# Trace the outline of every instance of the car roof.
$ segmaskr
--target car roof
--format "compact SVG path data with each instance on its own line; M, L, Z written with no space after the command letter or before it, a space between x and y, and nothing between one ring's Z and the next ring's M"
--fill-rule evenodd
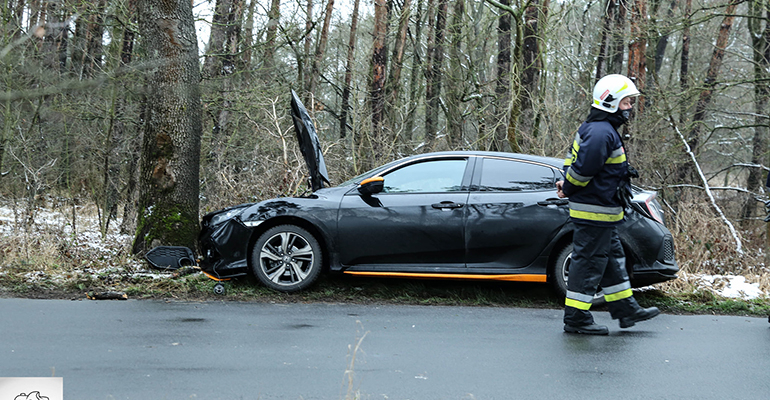
M527 154L504 152L484 151L443 151L441 152L433 152L414 155L403 158L399 161L406 161L414 159L437 157L449 157L453 156L464 157L470 156L483 157L499 157L508 158L540 163L549 165L555 168L561 169L564 160L559 158L533 155Z

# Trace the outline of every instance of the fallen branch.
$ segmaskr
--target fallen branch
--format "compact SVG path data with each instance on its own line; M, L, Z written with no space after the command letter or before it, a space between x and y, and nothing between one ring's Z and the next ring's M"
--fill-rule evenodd
M86 293L86 297L90 300L127 300L128 298L127 294L120 292L114 292L112 291L99 293L91 291Z
M703 183L703 188L711 202L712 205L720 218L728 227L736 243L736 252L743 255L742 247L742 243L733 225L726 217L719 206L716 203L711 189L699 164L686 139L676 125L672 117L669 117L669 122L673 129L676 131L684 145L685 150L690 157L700 178Z

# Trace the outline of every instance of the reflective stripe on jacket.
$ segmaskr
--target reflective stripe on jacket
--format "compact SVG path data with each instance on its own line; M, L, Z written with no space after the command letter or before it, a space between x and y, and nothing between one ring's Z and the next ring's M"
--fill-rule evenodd
M624 179L628 169L625 152L619 134L607 120L584 123L579 128L564 164L565 178L563 191L570 199L570 215L576 222L597 225L614 225L622 222L624 215L623 209L615 196L619 182Z

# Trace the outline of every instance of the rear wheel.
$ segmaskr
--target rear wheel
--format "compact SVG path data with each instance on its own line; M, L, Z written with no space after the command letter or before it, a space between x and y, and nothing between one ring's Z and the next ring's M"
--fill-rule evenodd
M551 270L549 274L553 288L560 296L565 297L568 289L569 270L572 262L572 258L573 246L571 242L562 247L556 254L558 254L551 266ZM603 290L599 287L598 291L594 296L592 303L595 306L601 305L606 302L604 298Z
M307 230L295 225L280 225L267 230L259 237L252 250L251 263L253 273L264 285L273 289L284 292L293 292L306 288L314 283L320 273L322 262L322 255L319 243Z

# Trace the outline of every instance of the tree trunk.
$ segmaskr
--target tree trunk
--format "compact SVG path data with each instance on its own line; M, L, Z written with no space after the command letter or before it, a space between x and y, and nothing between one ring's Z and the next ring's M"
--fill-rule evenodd
M440 98L443 76L442 72L444 57L444 41L448 4L448 0L438 0L438 4L436 16L434 34L435 42L431 54L427 55L432 58L429 67L429 71L426 75L426 79L430 82L426 88L426 123L427 149L432 151L435 147L435 142L438 132L438 121L440 105Z
M146 100L142 131L143 138L141 159L139 188L140 194L137 230L133 246L133 253L143 253L158 245L180 245L195 249L199 227L199 162L201 129L201 111L199 86L200 76L196 37L191 2L186 0L169 1L153 0L140 0L138 4L139 25L150 68L145 70Z
M386 41L387 19L388 14L387 9L386 0L375 0L374 20L372 66L370 93L370 100L372 116L371 153L370 165L372 166L383 157L383 140L386 136L383 131L384 105L384 89L386 77L387 55Z
M356 43L356 38L360 0L355 0L354 3L353 13L351 17L351 22L345 72L340 119L340 138L346 138L347 122L349 110L349 102L351 90L351 86Z
M273 76L276 63L275 63L276 39L280 16L280 0L272 0L270 9L268 15L264 60L265 67L264 76L268 79ZM258 0L251 0L253 5Z
M608 67L607 74L619 74L624 73L622 69L626 42L625 28L626 24L626 14L629 7L627 0L619 0L613 8L614 13L613 15L614 23L611 28L611 43L609 56L610 58L610 64Z
M462 51L462 29L464 22L465 7L464 0L455 0L454 8L451 22L448 27L449 43L449 69L447 79L448 83L446 93L447 113L446 111L448 145L450 150L458 150L462 142L463 130L463 118L462 101L464 94L465 79L463 64L465 57Z
M401 76L403 64L403 58L409 22L411 4L411 0L404 0L400 14L398 30L391 62L391 67L387 81L388 92L387 105L388 109L387 116L387 123L393 132L401 132L397 127L397 119L398 111L401 106L399 99L401 91Z
M418 0L416 8L415 35L412 39L413 47L413 52L412 67L409 88L409 108L407 111L405 123L405 133L408 139L414 138L414 125L416 120L415 115L419 100L421 97L421 82L419 79L421 68L422 60L421 43L423 22L422 18L423 0Z
M521 112L519 122L519 135L525 139L526 144L538 136L537 116L534 107L539 98L540 77L543 66L541 47L542 35L545 30L543 26L548 14L549 0L537 0L530 3L524 14L522 61L523 62L521 83L522 87L521 96Z
M53 1L46 2L45 13L42 17L46 22L46 26L42 54L44 67L48 70L57 72L60 74L66 73L66 66L68 47L68 28L64 22L67 18L67 13L65 7L60 3Z
M213 98L212 103L209 107L209 113L212 119L211 150L207 157L217 167L221 153L221 142L225 141L231 134L229 125L232 96L230 92L233 83L231 79L219 79L234 74L239 47L243 6L243 0L217 0L212 24L211 33L203 69L204 75L217 95Z
M698 155L699 149L701 132L705 119L707 109L711 102L719 73L723 60L725 50L734 18L735 18L735 9L740 0L731 0L725 11L725 15L721 24L716 42L709 65L706 77L696 105L692 121L693 127L690 131L687 137L688 144L694 154ZM693 178L692 174L694 169L693 163L690 160L679 168L678 175L680 182L691 182Z
M305 72L305 60L310 56L312 47L312 32L314 24L313 19L313 6L314 8L313 0L307 0L306 11L305 36L304 39L304 50L303 54L298 56L297 59L298 81L305 90L305 95L303 99L304 104L312 110L311 93L307 90L309 87L309 78Z
M613 17L616 6L616 0L607 0L605 8L605 13L602 19L603 22L600 37L600 43L597 58L595 77L595 81L597 81L606 75L605 67L605 63L609 57L608 52L609 39L611 34Z
M128 135L128 129L125 123L119 119L116 127L123 139L128 142L127 149L125 171L126 179L124 204L122 221L120 227L120 232L123 234L135 233L136 229L138 203L137 182L138 178L137 167L140 155L138 149L141 145L141 140L135 135ZM121 69L127 66L131 63L133 56L133 50L136 32L133 30L137 23L136 0L128 0L125 18L133 23L124 25L120 55L120 59ZM121 113L123 113L125 104L121 104Z
M691 7L692 9L692 0L685 0L683 28L682 35L682 49L680 59L680 89L682 93L687 94L690 88L689 73L689 62L690 40L690 28L692 24ZM685 121L687 113L687 102L682 100L680 110L680 123Z
M755 125L755 134L752 141L752 164L761 165L767 156L767 147L768 127L767 108L770 97L770 89L767 84L769 76L768 71L770 67L770 23L765 22L764 30L762 26L762 15L770 16L770 10L768 10L766 1L754 1L750 2L749 32L752 43L754 67ZM759 168L750 168L746 188L752 192L759 192L763 184L764 170ZM752 196L748 196L742 210L741 215L746 227L752 217L757 206L757 200Z
M318 80L321 74L321 64L325 53L328 40L328 33L334 4L334 0L328 0L326 7L324 21L319 40L312 63L312 72L310 78L310 84L308 90L315 98L316 96L316 91L318 83Z
M639 91L645 93L646 73L646 54L647 38L646 25L647 13L646 0L635 0L631 10L631 38L629 43L628 60L628 71L627 76L634 81ZM634 110L637 117L644 111L644 103L643 98L638 98Z
M507 132L507 117L510 105L510 94L511 90L510 85L511 63L511 13L505 11L500 13L498 20L498 34L497 75L495 84L496 104L496 122L494 138L490 144L489 149L493 151L502 151L507 150L506 142ZM510 6L510 0L502 0L501 5Z

